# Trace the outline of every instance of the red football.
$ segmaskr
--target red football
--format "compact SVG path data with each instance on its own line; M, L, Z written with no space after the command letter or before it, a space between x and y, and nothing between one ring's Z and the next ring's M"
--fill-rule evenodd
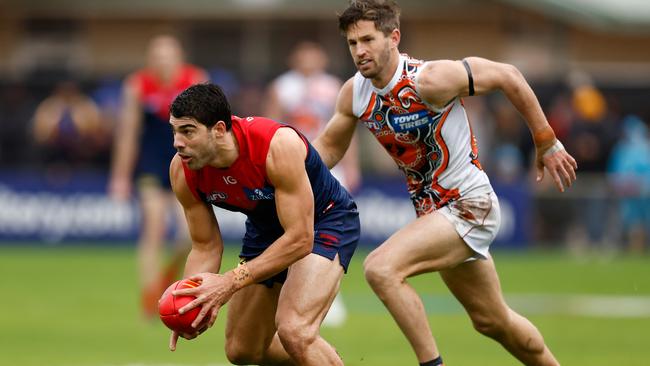
M174 282L165 290L160 299L158 305L160 318L165 325L170 329L179 333L192 333L196 332L196 328L192 328L191 324L199 314L201 307L196 307L181 315L178 310L196 298L193 296L172 296L172 290L198 287L201 283L186 279Z

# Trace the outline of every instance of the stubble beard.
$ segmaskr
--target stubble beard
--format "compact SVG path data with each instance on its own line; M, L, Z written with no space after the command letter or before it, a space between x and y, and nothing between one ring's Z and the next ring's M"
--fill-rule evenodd
M360 71L361 75L368 79L374 79L378 77L383 69L389 62L391 53L390 49L387 45L382 51L379 55L374 61L375 67L366 71Z
M194 150L192 154L189 156L191 156L191 160L187 163L187 166L192 170L199 170L206 166L207 165L207 161L209 161L209 158L204 152L200 151Z

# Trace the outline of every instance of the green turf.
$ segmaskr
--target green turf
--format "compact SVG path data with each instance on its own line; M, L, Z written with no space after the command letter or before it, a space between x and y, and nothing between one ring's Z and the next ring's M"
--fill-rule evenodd
M0 287L2 302L0 308L0 364L21 366L62 365L110 366L127 365L212 365L227 364L223 350L223 314L213 329L193 341L181 341L177 353L167 351L169 334L160 322L143 322L138 313L134 249L130 247L107 248L69 247L23 247L0 245ZM596 257L578 260L561 254L527 253L510 254L497 252L495 256L506 297L530 294L580 294L650 296L650 258L614 257L606 260ZM527 314L544 334L550 347L564 365L649 365L650 317L616 318L544 314ZM323 336L335 345L348 365L396 366L416 364L415 358L396 326L364 282L361 272L361 261L366 253L362 251L357 254L344 281L342 293L349 312L348 322L341 328L323 330ZM519 365L497 344L473 331L470 322L447 292L436 274L411 279L411 283L420 291L431 314L430 323L448 365L466 365L497 366ZM236 263L235 250L228 249L223 268L231 267Z

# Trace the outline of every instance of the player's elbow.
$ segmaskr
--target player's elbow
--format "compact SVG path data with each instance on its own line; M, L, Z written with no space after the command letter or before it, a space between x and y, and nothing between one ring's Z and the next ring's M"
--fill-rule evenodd
M290 242L291 244L290 252L292 253L296 261L306 256L312 252L313 246L314 237L313 230L302 230L292 234Z
M517 67L513 65L509 64L501 64L501 70L502 68L501 76L501 88L507 90L515 90L519 89L521 85L525 82L523 75Z
M338 164L345 154L350 145L350 141L343 138L334 140L326 135L323 135L316 139L313 145L314 146L325 165L330 169Z
M335 165L333 161L331 152L331 148L328 148L323 138L320 137L315 140L312 144L315 149L323 162L330 170L334 164Z

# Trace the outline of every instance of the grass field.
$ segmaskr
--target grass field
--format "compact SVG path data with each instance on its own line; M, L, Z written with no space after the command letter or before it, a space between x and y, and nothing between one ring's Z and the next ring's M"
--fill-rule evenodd
M132 247L120 246L115 248L74 246L56 247L32 246L24 247L0 245L0 365L14 366L71 365L103 366L170 365L228 365L223 350L223 313L213 329L193 341L182 341L174 354L167 350L169 333L160 322L143 322L138 313L134 251ZM514 308L530 318L543 333L549 345L563 365L611 365L644 366L650 364L650 259L622 256L604 259L598 257L577 259L562 254L536 253L497 253L495 257L506 297ZM348 365L396 366L417 364L412 352L390 317L362 279L361 263L367 252L361 251L356 256L342 285L342 295L348 310L348 321L341 328L325 328L322 333L339 351ZM448 293L436 274L420 276L410 282L421 292L430 316L429 320L447 365L509 366L519 364L494 342L476 333L460 307ZM236 264L236 247L226 252L224 269Z

